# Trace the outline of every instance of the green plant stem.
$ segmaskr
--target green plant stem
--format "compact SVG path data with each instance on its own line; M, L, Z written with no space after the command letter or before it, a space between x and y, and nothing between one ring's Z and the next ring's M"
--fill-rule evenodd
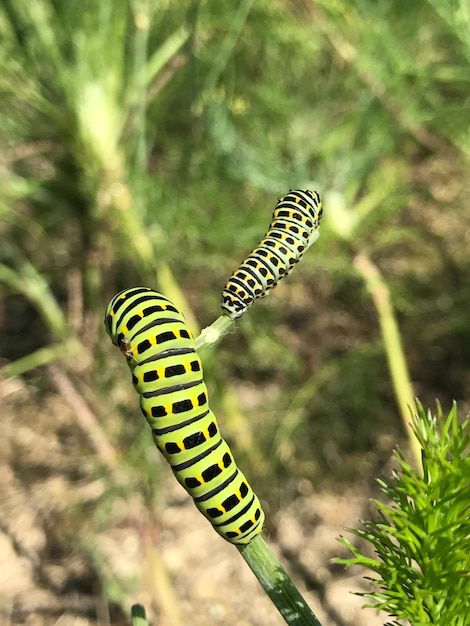
M237 547L240 553L286 622L291 626L321 626L320 622L311 610L304 599L261 536L257 536L249 545Z
M28 261L24 261L21 267L18 271L0 263L0 282L3 282L23 295L36 306L38 311L51 331L57 339L62 340L67 339L68 331L67 321L43 274L41 274L33 264Z
M178 54L189 39L191 34L186 26L180 26L177 30L170 35L148 60L145 68L146 74L146 79L147 87L155 79L167 63Z
M308 606L304 599L261 536L259 536L246 546L237 546L240 553L258 580L265 591L288 624L294 626L321 626L319 621ZM226 315L221 315L214 323L204 329L196 340L196 348L199 352L205 348L214 344L226 333L233 323L232 319Z
M143 69L146 65L148 44L149 30L151 24L151 20L148 2L135 0L131 3L131 7L134 13L135 33L135 44L133 52L134 68L133 76L134 80L133 96L135 100L135 111L134 118L136 122L135 127L135 145L134 166L137 171L142 172L146 172L147 158L146 131L145 104L146 92L146 78ZM141 182L143 179L137 179Z
M239 4L238 8L230 22L230 29L224 41L221 46L218 54L214 61L210 72L206 80L205 89L206 92L211 92L215 87L232 54L253 5L253 0L242 0Z
M146 618L146 614L145 609L142 605L138 604L134 604L131 609L132 621L133 626L148 626L148 622Z
M80 355L83 347L74 337L64 342L41 348L4 366L1 370L3 377L8 378L20 376L29 371L36 368L61 359L76 358Z
M251 466L259 477L266 476L269 470L269 464L260 449L258 439L253 431L252 425L240 407L235 393L230 385L225 385L221 394L221 407L227 424L233 437L237 442L238 449L245 455ZM200 354L212 346L224 336L225 336L234 322L229 316L223 314L209 326L203 329L195 341L197 352Z
M354 265L363 278L371 294L377 310L385 349L394 389L401 416L415 462L418 468L422 469L421 452L421 447L412 427L410 411L416 412L414 396L399 330L390 296L389 288L377 267L365 253L358 253L354 260Z
M196 349L199 353L208 347L211 346L221 339L221 337L225 335L233 324L233 320L225 314L218 318L209 326L203 329L195 341L196 345Z

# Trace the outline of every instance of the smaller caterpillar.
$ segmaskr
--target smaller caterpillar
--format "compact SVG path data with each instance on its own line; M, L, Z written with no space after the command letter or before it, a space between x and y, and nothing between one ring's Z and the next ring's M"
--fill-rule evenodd
M240 265L227 282L222 292L221 305L223 312L233 319L239 318L256 299L264 297L292 268L300 259L304 253L319 236L318 230L323 211L320 193L307 190L292 190L287 194L280 198L274 210L271 224L263 239L258 245Z
M106 310L105 327L114 344L118 346L125 356L132 375L132 381L140 399L141 410L151 428L155 444L169 463L177 480L192 497L196 506L210 521L217 533L232 544L249 544L262 530L265 516L259 501L242 472L238 468L228 445L221 436L215 416L209 407L206 386L203 379L202 365L195 348L194 340L183 316L173 304L161 294L146 287L137 287L122 291L112 298Z

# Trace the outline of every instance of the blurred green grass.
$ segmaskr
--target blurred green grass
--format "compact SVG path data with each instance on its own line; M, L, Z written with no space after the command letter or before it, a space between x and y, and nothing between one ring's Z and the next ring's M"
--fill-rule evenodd
M307 479L321 486L356 479L387 462L389 449L381 449L382 436L396 440L403 435L390 381L375 308L352 261L364 253L381 269L395 306L414 389L426 406L438 396L445 407L457 399L464 413L468 407L470 330L468 319L470 253L468 200L470 15L467 2L342 0L241 2L227 7L213 0L154 4L145 0L105 1L4 0L0 9L0 314L3 375L22 375L37 396L55 386L48 364L58 363L88 405L124 467L152 504L159 486L151 484L152 460L142 462L138 422L135 399L120 361L106 339L101 319L108 299L120 288L142 283L161 289L171 298L184 296L192 327L209 325L219 313L219 293L230 273L266 230L277 197L290 188L310 186L321 191L326 211L320 239L288 280L250 311L212 355L203 357L214 409L246 470L274 509L284 490L293 498L285 479Z

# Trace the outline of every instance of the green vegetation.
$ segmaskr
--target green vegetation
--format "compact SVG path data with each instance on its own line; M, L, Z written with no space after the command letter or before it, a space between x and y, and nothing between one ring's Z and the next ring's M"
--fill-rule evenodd
M371 545L377 556L369 557L343 537L341 542L354 553L354 558L336 560L349 565L362 564L377 575L371 579L374 592L360 594L373 600L368 606L382 609L398 619L408 619L411 624L448 624L454 626L464 626L470 623L470 553L469 549L470 519L468 513L470 498L470 443L469 420L459 423L455 404L445 420L439 406L436 418L419 406L413 426L423 450L423 477L417 475L400 452L394 453L399 467L390 480L380 479L379 484L391 505L375 500L378 511L378 520L364 522L362 529L351 532ZM395 620L388 626L399 625L399 621Z
M95 537L133 518L146 542L168 506L163 468L157 463L145 428L136 419L135 393L105 334L102 319L108 299L121 288L143 284L159 289L182 309L195 335L219 317L219 295L227 277L267 229L276 198L290 188L308 187L320 190L326 208L320 238L288 279L256 306L203 359L212 404L239 462L269 511L268 532L276 542L276 511L294 504L306 482L316 498L325 491L349 490L382 474L397 441L419 476L417 447L407 414L416 393L427 407L438 397L445 408L456 399L462 416L468 412L470 265L468 209L470 140L470 11L467 0L323 0L298 3L287 0L243 0L229 5L213 0L171 2L92 0L2 0L0 12L0 346L3 397L2 440L9 441L12 417L11 465L28 490L38 487L43 473L60 473L65 462L31 466L23 447L28 426L38 441L65 441L75 464L74 479L82 486L94 485L101 496L64 503L53 528L74 528L59 536L66 546L79 544L81 553L97 554ZM111 570L105 555L92 562L107 601L124 607L141 583ZM156 548L147 564L156 574L160 610L174 626L182 623L171 578ZM70 415L69 424L53 424L53 399L59 399L58 415Z

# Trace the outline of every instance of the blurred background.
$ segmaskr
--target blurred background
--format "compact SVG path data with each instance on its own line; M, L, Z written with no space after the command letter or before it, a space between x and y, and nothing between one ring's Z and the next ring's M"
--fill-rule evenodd
M326 626L381 625L387 618L359 608L363 602L349 592L366 589L362 572L330 564L330 558L345 553L335 538L373 513L369 500L378 495L375 478L390 473L392 449L410 451L384 348L383 296L393 307L414 392L431 409L439 398L445 413L455 399L463 416L469 410L470 362L470 226L468 169L470 152L470 9L466 0L263 0L158 2L150 0L3 0L0 7L0 464L0 624L128 624L130 604L142 601L154 623L168 626L283 624L234 548L215 535L155 450L124 361L105 333L102 319L109 299L120 289L143 284L160 290L181 307L195 335L219 315L220 292L231 273L267 230L276 199L291 188L307 187L321 192L325 211L319 239L296 268L265 300L258 302L203 361L212 407L239 463L262 500L267 515L266 538Z

